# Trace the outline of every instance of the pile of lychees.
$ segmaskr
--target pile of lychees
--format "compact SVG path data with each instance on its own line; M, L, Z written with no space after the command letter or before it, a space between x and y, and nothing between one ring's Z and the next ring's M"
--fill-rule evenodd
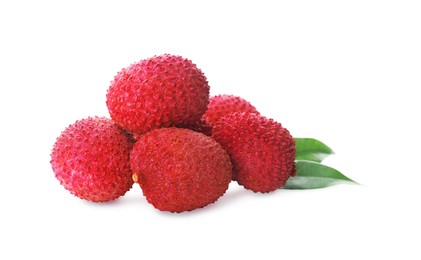
M205 75L189 60L179 56L165 54L142 60L118 72L108 89L106 102L111 118L99 117L90 117L77 121L65 129L57 139L51 152L51 165L56 177L65 188L79 198L95 202L106 202L124 195L132 186L134 182L139 184L147 200L156 208L163 211L177 212L190 211L207 205L214 202L225 193L232 179L251 191L266 193L278 189L284 185L289 177L295 175L295 143L289 132L279 123L260 115L254 106L240 97L229 95L220 95L209 98L209 86Z

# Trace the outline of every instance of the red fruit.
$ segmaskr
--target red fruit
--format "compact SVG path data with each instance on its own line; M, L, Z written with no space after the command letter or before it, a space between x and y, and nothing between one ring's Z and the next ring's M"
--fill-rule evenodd
M235 112L242 112L259 113L254 106L247 101L239 97L231 95L217 95L209 99L209 103L208 108L206 112L203 117L203 120L209 124L210 126L214 126L220 118Z
M141 61L121 70L115 77L110 86L107 93L107 106L112 119L119 125L125 129L133 133L142 134L156 128L182 125L187 126L196 124L201 118L206 111L209 99L209 86L205 76L190 60L177 56L167 54L159 56L155 56Z
M294 140L287 129L283 128L281 124L260 115L251 113L242 113L241 112L231 114L220 119L213 129L212 136L230 155L234 170L233 173L234 179L242 186L255 192L270 192L282 187L290 176L295 175L295 144Z
M226 192L232 177L232 166L228 155L216 141L209 137L191 130L178 128L162 128L143 134L135 144L131 154L131 165L135 182L139 183L147 200L156 208L162 211L178 212L189 211L203 207L214 202Z
M77 121L65 129L57 139L53 147L51 155L51 165L56 177L66 189L79 198L95 202L103 202L115 199L125 194L131 187L133 183L131 176L130 161L130 152L133 146L132 139L128 134L109 119L102 117L88 117L88 118Z

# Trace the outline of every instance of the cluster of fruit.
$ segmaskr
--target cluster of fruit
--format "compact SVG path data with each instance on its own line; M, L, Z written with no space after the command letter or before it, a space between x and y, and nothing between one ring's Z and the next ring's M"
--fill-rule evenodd
M207 205L214 202L225 193L231 181L236 181L247 189L264 193L273 191L283 186L289 177L295 175L295 165L294 161L296 153L294 140L288 131L279 123L260 115L254 106L240 97L229 95L220 95L209 98L209 87L207 79L201 70L189 60L179 56L165 54L145 59L133 64L117 73L107 92L107 105L111 118L99 117L90 117L77 121L65 129L57 139L51 152L51 165L56 177L64 187L77 197L94 202L103 202L115 199L125 194L132 186L134 182L139 184L147 200L156 208L163 211L177 212L190 211Z

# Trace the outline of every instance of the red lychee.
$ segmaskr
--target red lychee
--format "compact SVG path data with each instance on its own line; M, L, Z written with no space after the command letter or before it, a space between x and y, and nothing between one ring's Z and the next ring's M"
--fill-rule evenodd
M205 135L188 129L174 128L162 128L143 134L135 144L131 154L131 166L134 180L139 183L146 198L154 207L162 211L178 212L189 211L203 207L214 202L226 192L232 177L232 166L228 155L216 141Z
M66 189L79 198L95 202L103 202L115 199L125 194L132 186L133 182L131 177L132 175L130 167L130 152L133 146L133 142L130 136L122 129L109 119L104 117L88 117L88 118L77 121L65 129L57 139L53 147L51 155L51 165L56 177Z
M237 112L221 118L214 127L212 132L212 136L230 155L233 166L233 177L239 184L250 190L263 193L273 191L283 186L289 177L295 174L295 144L294 140L287 129L283 128L280 123L257 114L251 113Z
M181 125L186 126L193 125L200 121L207 108L209 100L209 86L206 78L202 71L195 66L191 61L180 56L165 54L160 56L155 56L141 61L121 70L115 77L110 86L107 93L107 106L112 119L119 125L130 132L138 134L142 134L157 128L175 126Z
M260 113L256 109L251 103L240 97L232 95L218 95L210 98L208 108L206 112L203 116L202 119L210 125L211 127L215 125L219 119L225 116L235 112L241 112Z

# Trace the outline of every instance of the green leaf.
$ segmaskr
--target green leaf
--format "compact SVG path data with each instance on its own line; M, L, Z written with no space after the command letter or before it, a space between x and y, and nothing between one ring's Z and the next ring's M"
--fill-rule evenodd
M334 153L332 149L320 141L317 140L312 138L294 138L296 145L296 160L304 160L318 162L322 162L325 158Z
M296 165L297 175L289 178L286 184L283 188L288 189L314 189L328 187L334 185L343 183L354 184L359 184L344 175L337 170L328 166L323 165L319 163L310 161L303 161L299 160L301 161L296 161Z

